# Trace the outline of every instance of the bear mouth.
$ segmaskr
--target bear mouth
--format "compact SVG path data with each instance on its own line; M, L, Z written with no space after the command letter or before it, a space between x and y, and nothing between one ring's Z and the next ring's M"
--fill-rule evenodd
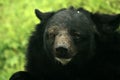
M55 57L55 59L63 65L64 65L68 64L71 60L73 56L71 53L67 52L56 52Z
M67 65L72 59L73 58L66 58L68 59L64 58L60 58L56 57L54 58L63 65Z

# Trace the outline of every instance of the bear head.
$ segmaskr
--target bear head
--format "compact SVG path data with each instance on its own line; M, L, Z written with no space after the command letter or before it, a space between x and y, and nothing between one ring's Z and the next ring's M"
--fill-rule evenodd
M83 61L87 60L93 56L94 54L94 47L95 49L94 36L95 28L94 24L93 24L91 19L90 19L88 14L86 14L83 12L79 10L77 10L73 8L68 8L70 9L63 9L55 13L43 13L38 10L35 10L36 15L43 23L46 19L47 20L46 25L42 27L45 27L44 36L43 35L44 47L45 51L51 55L52 55L52 59L53 58L63 64L63 65L69 63L75 56L79 56L79 60L80 58L82 62Z

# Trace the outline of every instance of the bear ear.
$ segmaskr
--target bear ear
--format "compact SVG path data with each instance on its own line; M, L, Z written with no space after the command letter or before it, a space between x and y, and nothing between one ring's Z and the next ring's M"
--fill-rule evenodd
M72 6L70 6L69 9L73 10L76 9Z
M112 33L117 30L120 24L120 14L111 15L107 14L92 14L92 17L91 17L93 21L96 25L97 30L101 33L101 32L104 33Z
M54 13L55 12L49 12L43 13L37 9L35 9L35 13L38 19L41 19L39 20L44 21L51 17Z

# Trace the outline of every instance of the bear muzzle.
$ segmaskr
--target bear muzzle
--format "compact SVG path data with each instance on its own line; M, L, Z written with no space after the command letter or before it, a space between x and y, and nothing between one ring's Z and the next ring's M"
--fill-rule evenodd
M54 53L55 59L63 64L64 62L64 64L69 62L73 57L76 53L76 50L70 35L66 32L65 31L61 31L55 38L54 47L53 51L54 49Z

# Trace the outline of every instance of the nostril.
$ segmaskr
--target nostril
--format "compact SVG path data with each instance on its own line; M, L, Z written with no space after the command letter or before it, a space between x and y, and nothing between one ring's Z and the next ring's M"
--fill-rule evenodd
M56 48L56 55L55 53L56 57L61 58L66 58L66 59L71 57L71 55L68 50L68 49L63 47L60 47Z
M59 47L55 49L57 50L55 51L62 53L67 53L68 51L68 49L63 47Z

